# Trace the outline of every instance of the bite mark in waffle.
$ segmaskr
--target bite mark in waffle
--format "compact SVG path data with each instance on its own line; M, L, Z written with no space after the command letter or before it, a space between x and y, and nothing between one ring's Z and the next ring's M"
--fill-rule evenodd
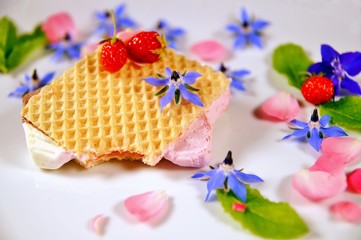
M22 115L24 124L36 129L47 137L60 149L72 154L71 156L86 168L113 158L120 159L141 160L145 163L154 166L164 157L164 151L185 133L190 125L195 121L206 114L213 102L222 96L229 95L229 85L230 81L222 72L217 72L210 68L167 49L166 54L158 61L152 64L147 64L137 67L133 64L127 63L119 72L111 73L102 70L98 52L87 55L50 84L42 88L39 93L31 97L23 108ZM158 73L163 73L166 67L179 71L196 71L203 75L196 80L194 87L200 89L198 93L205 107L199 107L185 100L179 105L172 103L160 111L160 98L153 95L160 89L145 82L142 78L154 76ZM37 155L30 149L29 149L34 160L37 164ZM229 100L221 106L224 111ZM34 140L34 136L27 136L28 145L30 137Z

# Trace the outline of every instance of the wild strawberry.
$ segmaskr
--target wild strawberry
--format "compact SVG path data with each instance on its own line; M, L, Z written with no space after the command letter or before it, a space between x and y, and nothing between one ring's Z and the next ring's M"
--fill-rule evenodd
M133 36L128 42L126 46L127 47L128 55L130 59L136 62L143 63L151 63L156 62L159 58L162 51L166 46L166 42L164 37L160 36L157 32L151 31L150 32L142 31Z
M100 43L104 43L103 44L101 51L101 62L103 66L103 69L110 72L115 72L121 69L126 62L128 57L127 52L125 45L122 40L116 38L116 26L115 19L113 11L111 12L114 26L114 36L111 38L106 39L100 42Z
M325 103L329 101L333 98L334 94L334 86L331 80L326 77L322 76L310 76L301 87L301 91L305 99L309 102L315 105L317 105Z

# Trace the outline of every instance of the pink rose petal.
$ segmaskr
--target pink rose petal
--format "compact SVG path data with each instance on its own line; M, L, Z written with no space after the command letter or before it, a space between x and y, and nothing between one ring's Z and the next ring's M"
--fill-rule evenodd
M130 214L134 216L141 221L147 221L159 216L166 211L167 207L168 209L169 201L168 196L165 191L152 191L132 196L126 199L124 203L125 207Z
M46 36L51 43L55 43L60 41L64 39L67 33L68 34L73 38L71 39L76 39L77 35L77 30L72 18L68 13L64 12L60 12L49 16L42 25L41 29L45 32Z
M120 38L125 44L135 35L140 32L142 31L125 30L123 31L121 31L117 33L117 38Z
M96 215L91 221L90 226L90 230L94 233L100 236L101 235L103 235L104 231L104 229L109 220L110 219L106 216L102 214L98 214L100 215Z
M297 116L300 110L300 107L298 101L289 93L284 92L280 92L275 95L271 97L262 104L260 108L260 117L263 119L268 120L272 120L287 121Z
M335 176L340 175L345 175L345 165L343 161L336 155L327 155L323 154L318 158L314 164L314 165L309 168L310 171L322 171L330 173L330 174Z
M361 140L355 138L349 137L330 137L325 139L324 139L322 143L322 152L329 155L332 154L336 155L346 163L349 163L354 161L361 157Z
M84 45L81 50L82 57L83 56L84 56L95 51L96 51L97 47L98 49L99 44L97 43L91 43Z
M217 41L213 40L205 40L198 42L193 45L192 46L190 50L192 54L201 59L201 60L213 62L221 62L225 60L228 56L229 52L224 45Z
M361 221L361 207L354 203L349 201L341 201L334 204L330 207L331 213L338 219L339 219L352 223L357 223Z
M347 183L348 185L347 190L356 193L361 193L361 168L358 168L351 172L352 173L347 174Z
M292 185L300 194L309 199L313 201L317 201L332 197L337 195L345 190L346 186L346 179L344 175L338 175L334 176L327 172L321 171L310 171L306 169L302 169L294 175L292 181Z

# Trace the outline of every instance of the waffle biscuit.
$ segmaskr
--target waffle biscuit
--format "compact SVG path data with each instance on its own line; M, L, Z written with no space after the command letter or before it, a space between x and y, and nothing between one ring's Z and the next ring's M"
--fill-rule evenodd
M113 158L119 159L140 160L149 165L155 165L162 159L164 151L182 135L192 123L201 117L214 101L229 91L230 80L221 72L216 72L211 68L176 53L172 50L167 49L165 55L158 61L152 64L145 64L140 67L128 62L119 72L111 73L102 70L98 51L87 55L50 84L42 88L40 92L29 98L22 111L23 122L26 128L28 147L31 142L46 143L56 147L54 154L59 154L59 151L66 151L69 158L74 159L86 168ZM199 107L185 100L179 105L172 103L160 111L160 96L153 96L160 89L145 82L142 78L154 76L158 73L163 74L166 67L179 71L198 71L202 76L197 79L194 87L200 89L198 93L205 107ZM37 149L28 149L36 163L46 160L36 159L43 157L36 154ZM45 167L40 162L39 167Z

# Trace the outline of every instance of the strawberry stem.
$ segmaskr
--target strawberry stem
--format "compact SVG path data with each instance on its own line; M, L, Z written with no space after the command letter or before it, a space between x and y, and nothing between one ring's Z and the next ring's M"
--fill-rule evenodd
M114 11L115 10L111 10L111 16L113 24L113 30L114 28L113 36L111 40L111 42L113 45L116 41L117 40L116 35L117 34L116 21Z

